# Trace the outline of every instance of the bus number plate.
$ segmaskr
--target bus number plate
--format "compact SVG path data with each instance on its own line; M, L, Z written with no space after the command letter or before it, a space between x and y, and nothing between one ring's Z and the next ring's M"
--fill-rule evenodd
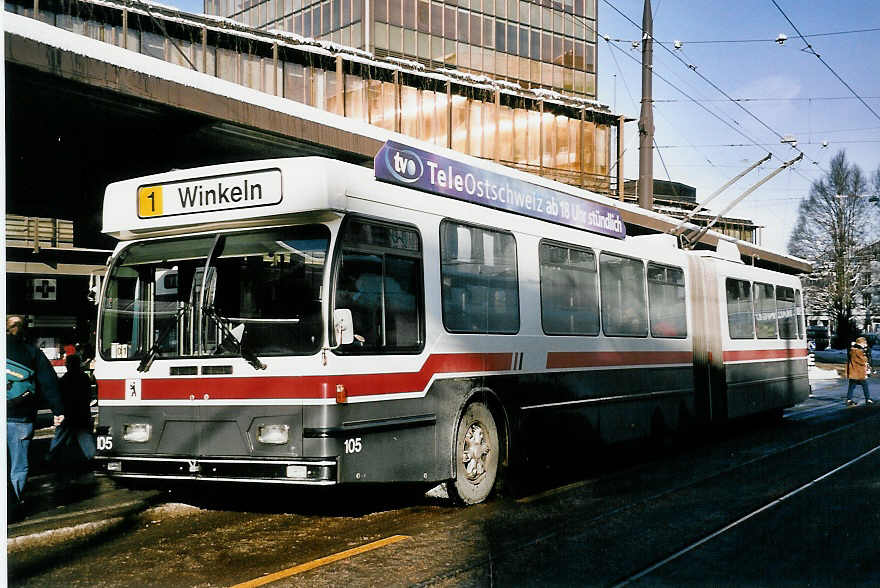
M360 437L356 438L352 438L344 440L345 448L345 453L348 454L357 453L361 452L363 447L361 438Z

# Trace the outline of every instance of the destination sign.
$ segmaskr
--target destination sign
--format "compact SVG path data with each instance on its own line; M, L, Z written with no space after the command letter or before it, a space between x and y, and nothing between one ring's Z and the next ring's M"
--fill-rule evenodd
M282 200L282 192L281 171L276 168L240 174L206 177L162 184L140 186L137 190L137 209L139 218L149 218L239 209L279 204Z
M533 184L392 141L387 141L374 158L374 176L379 180L428 192L516 213L621 239L626 237L625 225L617 209L548 188Z

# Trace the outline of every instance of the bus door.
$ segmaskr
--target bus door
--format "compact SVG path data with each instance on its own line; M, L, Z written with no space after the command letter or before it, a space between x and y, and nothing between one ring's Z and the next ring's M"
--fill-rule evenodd
M724 382L719 300L717 284L718 280L716 267L711 260L694 256L688 258L691 280L691 304L693 320L694 383L695 395L695 415L699 423L724 418L726 414L726 392Z

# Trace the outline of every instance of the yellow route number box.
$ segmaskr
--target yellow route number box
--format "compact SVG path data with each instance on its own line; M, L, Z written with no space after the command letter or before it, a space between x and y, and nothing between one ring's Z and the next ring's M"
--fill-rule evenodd
M163 212L162 186L144 186L139 188L138 193L138 214L140 218L155 216L161 216Z

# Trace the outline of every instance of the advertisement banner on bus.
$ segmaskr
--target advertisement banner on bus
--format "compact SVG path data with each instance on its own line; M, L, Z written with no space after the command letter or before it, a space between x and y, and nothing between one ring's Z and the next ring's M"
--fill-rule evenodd
M533 184L392 141L386 141L374 158L374 172L378 180L524 215L621 239L626 237L625 223L616 209L568 194Z

